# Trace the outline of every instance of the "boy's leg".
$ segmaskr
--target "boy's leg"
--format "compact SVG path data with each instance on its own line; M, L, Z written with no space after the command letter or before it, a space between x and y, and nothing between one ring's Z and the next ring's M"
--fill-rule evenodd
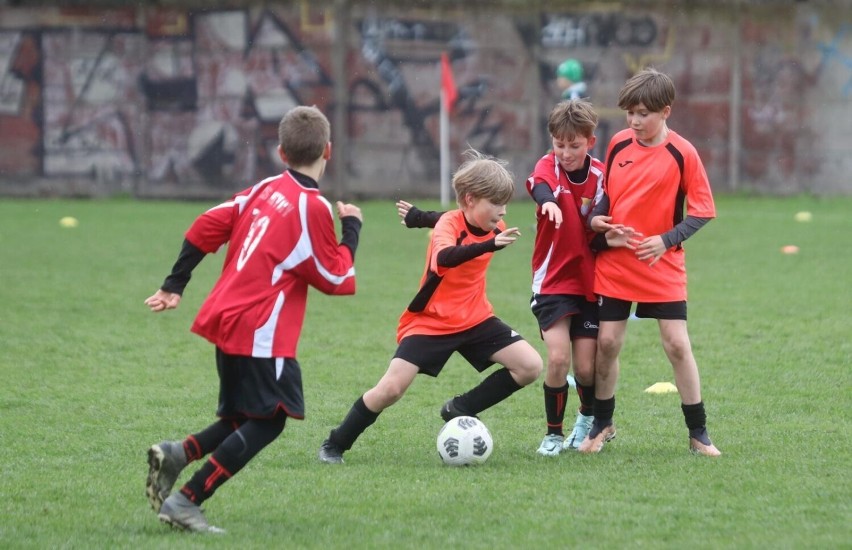
M199 459L211 452L241 425L244 419L220 419L200 432L191 435L182 441L164 441L149 448L148 455L149 471L146 482L146 494L153 509L159 512L163 502L168 496L181 471L191 462Z
M626 335L627 319L616 321L600 321L595 364L595 386L594 421L590 431L578 450L585 453L595 453L601 450L605 442L615 437L615 429L612 422L615 406L615 391L619 370L618 357Z
M542 338L547 349L547 366L543 388L546 419L546 434L537 451L540 455L549 456L557 456L562 449L564 439L563 424L565 411L568 399L568 386L566 380L571 364L570 317L565 317L558 320L550 327L542 332Z
M518 390L536 380L542 371L542 361L537 351L527 342L521 339L516 341L494 353L490 358L494 363L500 364L504 367L494 372L483 380L480 384L464 394L457 396L445 405L445 410L449 405L452 409L448 415L442 409L442 417L446 422L459 413L474 416L480 412L502 401Z
M576 383L576 390L580 403L578 413L572 431L566 439L564 445L565 449L577 450L589 432L593 423L595 395L594 364L596 355L597 339L581 337L574 340L573 344L573 361Z
M381 412L399 400L414 380L419 370L417 366L403 359L395 357L391 362L386 372L374 388L369 390L355 402L339 426L331 431L328 438L323 442L319 451L319 457L322 462L335 464L343 462L342 455L345 451L349 450L357 439L368 427L374 423Z
M177 493L171 495L164 501L158 516L161 521L183 529L195 531L219 531L208 525L199 505L211 497L218 488L237 473L264 448L278 437L284 429L287 416L280 411L274 418L248 420L220 444L205 463Z
M722 453L712 444L706 429L706 415L701 395L699 371L691 348L686 321L679 319L659 319L659 327L662 341L665 352L673 368L675 380L682 402L682 410L689 433L690 439L690 449L695 452L707 456L718 456Z

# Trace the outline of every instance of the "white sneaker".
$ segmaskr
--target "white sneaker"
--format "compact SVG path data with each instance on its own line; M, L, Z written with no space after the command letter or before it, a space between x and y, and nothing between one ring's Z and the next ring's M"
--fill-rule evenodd
M563 448L563 443L564 437L556 434L547 434L544 438L537 451L538 454L545 456L555 456L559 454Z
M577 450L590 431L594 418L592 415L586 416L578 413L572 432L565 440L563 446L563 450Z

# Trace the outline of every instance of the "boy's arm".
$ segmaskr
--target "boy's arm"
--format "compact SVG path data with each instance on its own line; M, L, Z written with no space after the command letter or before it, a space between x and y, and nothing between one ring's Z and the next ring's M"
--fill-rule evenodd
M399 200L396 204L402 224L409 228L434 228L438 220L444 213L444 211L422 211L412 204Z
M713 218L706 217L700 217L688 215L684 219L670 230L661 235L664 244L667 249L680 244L686 240L694 234Z
M167 276L159 290L153 295L146 299L144 303L154 312L177 308L184 290L191 278L192 271L202 261L206 254L187 239L184 239L182 248L169 276Z
M533 183L531 188L530 193L535 202L539 205L542 215L555 224L555 228L558 229L563 221L561 209L560 209L555 196L549 185L545 182L538 181ZM531 177L529 181L534 181Z
M473 244L449 246L442 249L438 252L436 259L438 266L442 268L452 268L488 252L493 252L500 250L513 243L520 234L518 228L509 228L502 231L496 228L493 232L495 237L487 241Z
M306 282L321 292L332 295L350 295L355 293L356 288L354 258L362 225L362 214L357 206L340 202L336 204L337 214L341 221L343 235L341 241L337 241L331 204L319 195L308 199L305 221L310 239L311 260L302 262L293 268Z

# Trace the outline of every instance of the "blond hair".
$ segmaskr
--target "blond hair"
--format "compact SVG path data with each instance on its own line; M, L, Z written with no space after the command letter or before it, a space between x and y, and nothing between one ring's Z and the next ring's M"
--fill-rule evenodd
M628 110L642 103L650 112L660 112L667 106L672 106L675 99L675 87L671 78L666 74L649 67L637 73L624 84L619 94L618 105L622 110Z
M573 99L558 103L551 111L548 117L548 131L553 138L572 142L578 135L589 139L593 137L598 123L598 115L589 101L582 99Z
M324 114L314 106L297 106L286 113L282 118L279 124L278 131L279 143L285 155L290 166L307 166L312 164L323 155L326 147L330 140L330 123Z
M514 177L507 169L505 161L481 153L471 148L465 151L466 161L460 165L453 176L452 184L456 194L457 202L461 207L465 195L477 199L485 199L497 205L505 205L510 201L515 192Z

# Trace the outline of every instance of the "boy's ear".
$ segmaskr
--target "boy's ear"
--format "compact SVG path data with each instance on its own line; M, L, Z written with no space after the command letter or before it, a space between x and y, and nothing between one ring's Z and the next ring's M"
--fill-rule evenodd
M596 142L596 136L594 135L587 139L588 149L592 149L594 146Z
M280 144L277 148L278 153L279 157L281 160L285 165L289 165L286 155L283 150Z
M323 153L323 159L327 161L330 160L331 156L332 148L332 144L330 140L326 145L325 149Z

